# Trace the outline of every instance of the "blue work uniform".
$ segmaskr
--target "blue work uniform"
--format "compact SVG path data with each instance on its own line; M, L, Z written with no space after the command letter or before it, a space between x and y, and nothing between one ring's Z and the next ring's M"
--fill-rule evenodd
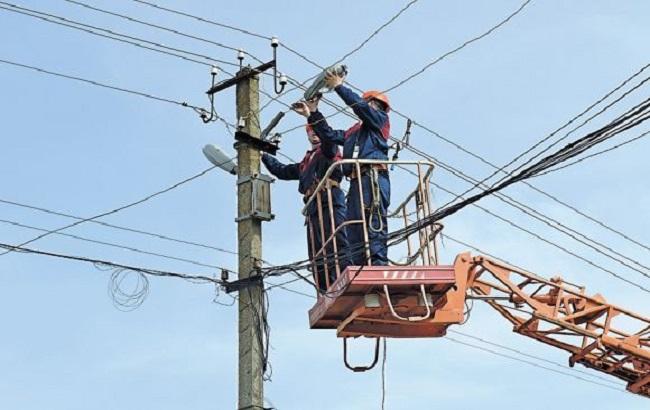
M361 120L347 131L331 129L322 113L315 111L309 116L308 121L323 143L327 141L343 146L343 159L365 159L388 160L390 125L387 113L373 108L361 97L345 86L341 85L335 88L336 92ZM358 181L354 165L347 164L342 167L344 175L351 178L347 201L347 221L361 220L364 210L372 265L388 265L387 246L387 211L390 204L390 181L387 167L363 166L361 174L361 184L363 192L363 202L360 197ZM350 260L353 265L367 265L364 241L364 226L358 223L348 225L347 230L350 247Z
M298 189L306 202L313 193L331 165L341 157L336 145L329 143L322 143L317 148L307 151L301 163L284 164L268 154L262 155L262 161L271 174L282 180L299 180ZM308 250L310 259L314 261L314 255L321 249L322 245L332 234L332 221L330 210L329 197L326 190L321 190L320 201L314 199L308 208L306 218ZM336 234L336 253L334 247L334 241L330 241L322 252L316 257L313 265L315 278L321 291L327 290L326 273L329 279L329 285L337 278L336 267L337 258L341 273L349 264L347 256L348 243L346 230L344 226ZM335 183L331 190L332 211L334 218L334 230L345 221L346 215L345 197L339 186L343 176L340 167L332 172L329 179Z

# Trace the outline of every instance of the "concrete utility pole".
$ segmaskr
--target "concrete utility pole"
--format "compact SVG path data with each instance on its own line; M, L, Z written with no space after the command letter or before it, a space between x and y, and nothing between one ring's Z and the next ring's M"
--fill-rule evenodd
M212 163L231 173L237 173L238 214L236 220L238 227L239 278L229 283L226 275L224 287L228 293L235 292L239 294L238 311L239 315L238 326L239 349L238 378L238 410L263 410L263 381L265 354L264 349L264 323L265 315L263 283L260 271L262 254L261 222L272 220L270 193L270 185L273 179L266 175L260 174L260 150L275 154L278 148L277 144L261 138L259 115L259 74L270 68L275 67L275 59L254 68L244 67L233 77L212 86L206 93L211 95L236 85L236 109L239 127L235 133L237 156L237 167L220 149L209 145L205 147L203 152Z
M258 410L263 408L263 351L261 330L263 302L262 280L249 282L247 286L240 289L238 306L239 312L239 328L238 403L238 410ZM258 274L258 264L262 256L261 218L256 217L254 202L259 198L255 184L255 178L260 174L260 150L241 140L235 144L238 158L238 214L237 223L238 227L239 281ZM250 76L236 83L236 110L238 119L244 119L240 130L253 137L259 137L261 131L259 124L259 77ZM245 67L237 75L250 73L251 68ZM269 210L268 204L258 204Z

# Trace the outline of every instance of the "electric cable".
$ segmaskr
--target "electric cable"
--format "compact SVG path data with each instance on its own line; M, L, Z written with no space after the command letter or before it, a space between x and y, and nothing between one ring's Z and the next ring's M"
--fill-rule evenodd
M148 255L183 262L195 265L215 269L224 269L228 271L235 272L235 270L207 263L185 258L162 254L143 250L134 247L93 239L87 237L59 232L55 232L56 235L67 237L81 241L98 244L121 249L145 255ZM16 227L34 230L42 232L49 232L48 229L41 228L6 219L0 219L0 223L8 224Z
M132 1L151 7L168 12L173 14L180 15L194 19L198 21L220 27L225 28L262 39L270 40L273 38L271 37L260 34L244 29L223 23L217 22L216 21L204 18L177 10L161 6L156 4L152 2L141 0L132 0Z
M234 66L238 66L238 64L223 60L218 59L205 55L181 49L163 45L163 44L141 38L120 33L114 31L83 23L60 16L26 8L2 1L0 1L0 9L19 14L31 17L50 23L85 32L96 36L128 44L144 49L152 51L202 65L211 67L215 67L215 63ZM182 53L203 59L203 61L188 57L177 53ZM103 35L101 32L108 33Z
M80 220L53 230L48 231L16 246L18 248L34 242L47 236L81 224L93 220L117 213L121 211L138 205L148 201L158 196L173 190L206 174L216 168L218 165L214 165L196 174L174 184L168 187L148 195L141 199L99 214L91 217ZM2 256L13 251L9 249L0 254ZM230 158L223 163L230 162L233 158Z
M100 8L80 1L72 0L62 0L69 3L80 6L84 8L127 20L138 24L164 31L195 40L214 45L222 48L237 52L241 51L255 59L255 57L240 49L235 47L201 37L185 33L175 29L138 19L131 16Z
M642 138L649 134L650 134L650 131L643 132L644 133L608 148L586 156L569 163L556 168L554 168L536 175L535 177L543 176L566 168L582 162L589 159L612 151Z
M649 63L630 77L626 78L623 82L588 107L580 113L555 130L528 149L511 160L506 164L500 167L465 191L461 195L461 196L473 190L501 172L506 174L498 181L495 184L515 173L523 167L539 157L556 145L584 126L592 120L603 113L641 87L650 80L650 76L644 79L629 90L628 90L598 111L586 119L579 125L573 128L562 137L528 160L518 167L511 171L505 171L505 169L520 159L528 153L544 142L548 140L580 118L618 91L643 72L646 68L650 67ZM448 204L454 202L457 198L453 198Z
M82 82L96 86L126 93L154 100L197 110L201 110L203 108L185 102L174 100L168 98L160 97L148 93L116 86L80 77L47 70L42 68L3 59L0 59L0 63L32 70L40 73L68 79Z
M89 220L89 222L113 229L134 233L145 235L151 237L181 244L188 245L221 252L226 254L237 255L237 252L226 249L192 241L177 238L162 234L108 223L103 221L93 220ZM11 205L27 209L38 211L49 214L77 220L84 220L85 218L67 213L60 212L49 209L23 203L21 203L0 198L0 203Z
M572 367L538 356L523 352L520 350L509 347L502 344L487 340L483 338L459 331L451 329L447 329L448 332L472 339L496 347L516 353L520 355L547 363L563 369L572 371L583 374L587 376L599 379L603 381L620 387L624 386L623 384L613 380L608 379L608 378Z
M480 346L458 340L446 335L445 339L464 346L484 351L485 352L505 358L528 364L528 365L573 378L579 380L596 385L625 393L632 394L625 390L611 385L602 383L573 374L545 366L539 364L528 360L523 359Z
M204 275L198 275L169 271L160 270L149 268L139 267L98 259L57 253L38 250L4 243L0 243L0 248L14 251L19 253L34 254L69 260L91 263L101 267L114 268L143 273L146 275L161 277L169 277L181 279L198 283L210 283L220 285L224 283L221 280Z

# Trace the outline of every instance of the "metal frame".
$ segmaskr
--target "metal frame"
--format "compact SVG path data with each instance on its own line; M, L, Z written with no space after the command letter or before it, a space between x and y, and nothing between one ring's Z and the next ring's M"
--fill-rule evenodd
M315 273L317 266L322 266L325 273L326 289L330 286L330 274L331 264L330 257L334 258L334 266L337 278L341 273L338 254L339 248L336 237L340 230L348 226L358 224L362 225L366 257L369 265L371 265L371 257L368 243L369 237L365 211L361 212L361 219L348 220L337 227L335 223L334 210L330 204L327 215L323 210L322 203L323 195L327 195L328 203L332 204L332 187L330 177L335 170L342 165L349 164L354 166L356 175L362 175L362 166L371 165L384 165L388 168L393 165L398 165L402 168L409 167L416 167L418 182L414 190L391 212L386 215L387 219L401 214L405 224L409 224L409 215L415 215L418 222L431 213L429 189L429 181L435 166L431 161L400 161L353 159L343 159L332 164L327 171L306 202L302 212L306 216L309 209L316 200L318 219L318 226L313 226L312 222L307 218L309 240L312 248L312 268ZM414 261L419 258L422 265L436 265L438 257L434 238L440 230L440 226L428 226L417 232L407 237L407 261ZM358 184L359 203L363 203L364 192L360 177L350 182ZM315 232L320 232L321 244L320 249L315 249ZM418 235L419 246L414 247L412 243L412 235ZM327 255L326 248L333 245L333 255ZM330 235L326 237L325 232L325 226L330 226ZM414 210L409 212L411 206ZM322 262L316 263L321 258Z
M609 374L625 381L630 392L650 397L650 319L633 312L608 303L601 295L587 296L584 287L569 283L557 276L549 280L497 260L479 256L472 259L467 286L480 296L495 296L485 301L514 325L514 331L570 353L569 362L571 366L580 363L587 367Z

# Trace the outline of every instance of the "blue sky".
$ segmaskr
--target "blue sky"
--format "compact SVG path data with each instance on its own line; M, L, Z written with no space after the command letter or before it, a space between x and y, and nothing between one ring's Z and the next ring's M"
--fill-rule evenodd
M169 279L151 279L151 294L139 309L126 313L115 309L107 292L109 276L91 265L13 253L0 257L0 409L224 409L236 407L236 310L213 303L215 288ZM396 109L494 163L503 164L578 113L648 62L650 4L643 1L533 1L522 13L497 32L454 55L389 94ZM201 171L209 165L200 151L205 143L216 143L232 154L232 140L220 122L204 126L191 110L0 64L2 131L0 173L4 175L0 198L87 217L128 203ZM524 405L530 409L547 409L551 400L566 408L645 409L648 401L440 339L425 340L388 340L387 408L493 409ZM0 10L0 57L203 106L209 81L209 68ZM374 409L380 407L380 371L353 374L342 366L341 343L331 331L309 331L306 313L314 300L276 289L270 293L271 355L273 381L265 384L265 395L277 409ZM362 41L406 3L390 1L266 2L217 2L160 0L160 4L279 38L323 65L336 60ZM350 82L362 88L385 89L461 43L487 29L520 6L518 1L476 1L446 2L421 0L348 60ZM648 243L647 141L642 139L617 150L535 181L535 185L644 243ZM649 316L646 294L470 206L445 221L446 233L545 276L560 274L617 304ZM202 178L144 204L105 218L109 222L229 249L236 249L234 178L216 170ZM264 258L278 264L306 257L300 199L294 183L276 182L273 187L275 221L264 225ZM88 3L244 49L266 60L272 55L267 41L164 13L130 1L88 0ZM235 53L95 13L62 1L22 1L18 4L235 62ZM31 245L36 248L167 270L212 274L210 269L52 235ZM233 256L86 224L70 229L70 233L222 266L236 267ZM523 186L513 186L506 193L643 263L648 252ZM486 306L476 305L470 322L459 329L564 364L565 354L511 333L511 326ZM608 260L490 197L480 204L628 278L648 286L647 279ZM413 130L412 144L477 178L490 174L491 168L419 128ZM70 222L65 219L0 203L1 218L52 230ZM278 62L280 69L301 80L316 74L315 68L280 48ZM301 130L284 136L282 150L297 159L307 147ZM3 224L0 233L2 243L17 243L35 236L34 231ZM218 94L215 107L224 118L234 122L233 90ZM468 185L439 169L434 180L457 193ZM465 248L446 241L440 256L447 264ZM358 342L352 359L364 362L370 353L370 344ZM303 118L289 114L278 128L299 125ZM392 117L393 135L402 135L405 121ZM266 123L282 106L272 105L261 114ZM645 97L643 88L613 115ZM344 129L351 121L339 115L330 122ZM394 185L409 185L413 180L395 174ZM445 193L433 190L437 204L450 199ZM273 84L264 78L261 86L271 93ZM620 137L617 142L641 132L639 128ZM289 103L300 96L296 92L284 99ZM294 289L311 292L307 286L296 285ZM611 114L593 125L604 124Z

